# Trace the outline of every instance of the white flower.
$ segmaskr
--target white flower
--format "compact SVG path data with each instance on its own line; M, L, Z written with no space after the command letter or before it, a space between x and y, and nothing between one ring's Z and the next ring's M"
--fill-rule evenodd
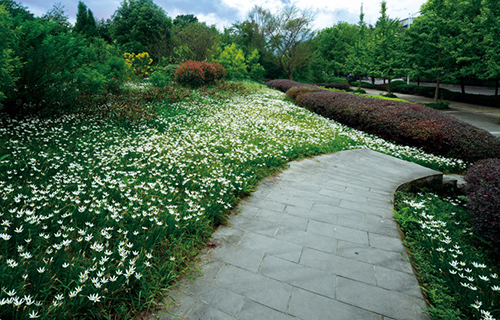
M33 310L31 310L33 311L29 313L29 315L30 319L34 319L40 317L40 316L37 311Z
M98 293L94 294L90 294L88 297L88 299L94 303L99 302L102 297L97 294Z

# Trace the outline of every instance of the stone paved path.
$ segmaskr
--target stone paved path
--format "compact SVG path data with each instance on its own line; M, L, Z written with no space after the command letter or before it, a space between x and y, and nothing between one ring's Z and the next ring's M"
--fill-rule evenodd
M235 215L231 215L228 227L220 227L210 242L215 245L200 257L200 275L192 279L184 279L170 294L175 300L166 301L167 308L154 315L160 319L219 320L247 320L400 319L428 319L421 311L426 306L411 266L408 260L391 210L393 194L400 185L418 179L442 179L441 173L369 150L351 150L290 163L290 168L279 175L262 181L252 196L240 204Z

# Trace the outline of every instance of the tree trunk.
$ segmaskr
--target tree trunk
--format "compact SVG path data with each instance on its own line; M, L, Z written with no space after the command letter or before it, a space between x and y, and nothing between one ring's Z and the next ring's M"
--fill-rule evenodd
M462 77L460 77L460 81L461 91L462 94L465 94L465 87L464 78Z
M495 89L495 96L498 96L499 91L499 87L500 79L498 79L496 80Z
M391 89L391 77L389 77L388 80L387 90L387 94L390 95L392 94Z
M418 76L417 79L417 85L419 88L420 84L420 76Z
M358 86L358 90L361 90L361 86L362 88L361 83L361 74L357 75L359 76Z
M371 78L372 80L372 84L375 85L375 77L372 76Z
M440 75L438 71L436 83L435 98L434 97L435 103L438 103L439 95L440 78Z

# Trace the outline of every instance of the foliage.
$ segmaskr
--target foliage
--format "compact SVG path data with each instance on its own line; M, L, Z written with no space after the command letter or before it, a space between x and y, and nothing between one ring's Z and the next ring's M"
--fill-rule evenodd
M217 81L223 80L226 75L225 69L221 64L217 63L201 62L189 60L181 64L175 73L174 77L175 81L183 85L194 87L198 87L204 85L215 83Z
M488 158L500 157L500 141L489 133L441 112L427 107L408 103L361 97L346 93L331 92L324 90L298 96L297 104L330 119L335 120L350 126L395 142L400 144L418 147L428 152L461 159L470 162ZM280 80L280 82L268 82L269 87L274 87L285 92L291 87L301 86L292 81Z
M317 87L311 84L307 84L293 81L291 80L279 79L277 80L272 80L268 82L267 81L267 86L271 88L273 88L285 93L290 89L295 87L296 88L308 88L312 89L319 90Z
M446 101L442 101L438 103L425 103L424 105L433 109L441 110L445 110L449 109L449 107L450 103Z
M0 5L0 34L2 34L2 40L0 43L0 78L2 79L0 83L0 109L2 106L2 102L6 97L5 92L11 87L12 87L17 79L17 71L20 67L18 59L13 56L13 45L16 35L13 29L11 16L5 9L5 5Z
M52 34L68 33L71 29L71 24L69 21L69 16L65 12L65 7L60 2L53 4L52 8L45 14L41 18L42 21L53 23L55 26L51 29Z
M144 52L136 54L134 53L129 53L125 52L123 56L127 65L127 71L130 75L132 77L144 78L149 76L152 71L152 67L153 59L150 57L148 52Z
M500 253L500 159L487 159L478 162L468 169L465 179L468 184L466 193L469 200L468 207L471 213L471 220L474 230L478 237L482 238L496 253L499 266L500 264L500 258L498 258Z
M350 86L348 83L315 83L314 85L319 87L323 87L329 89L334 88L340 90L347 91L351 91Z
M170 84L171 82L171 77L167 74L161 70L155 70L150 76L148 80L149 80L154 87L163 88Z
M399 192L396 197L396 209L395 216L405 235L405 245L410 248L415 267L417 271L420 283L430 303L428 312L432 319L457 319L498 319L500 312L498 308L500 301L500 283L499 270L488 257L488 253L475 247L476 239L472 229L468 211L464 207L462 199L450 198L442 198L435 194L423 194L413 195Z
M259 62L260 55L259 54L258 49L254 49L253 51L249 53L247 57L247 61L249 73L250 78L256 81L260 81L264 76L265 72L264 68Z
M229 46L226 46L219 56L217 62L224 66L226 70L228 79L243 79L248 77L248 68L243 51L239 48L234 43Z
M159 61L161 57L169 53L163 44L167 44L171 42L172 21L161 7L156 4L151 0L127 0L122 2L120 7L116 10L112 17L112 22L110 26L112 37L119 45L123 46L124 51L129 52L150 52L154 60Z
M209 26L205 23L195 22L186 22L182 23L178 22L174 27L175 32L174 35L174 41L175 45L174 50L178 55L174 58L179 62L183 62L189 60L199 61L212 60L215 54L215 51L218 45L218 32L215 25Z
M77 9L76 22L73 28L73 32L79 33L87 37L93 37L97 36L97 25L92 11L81 1L79 1Z

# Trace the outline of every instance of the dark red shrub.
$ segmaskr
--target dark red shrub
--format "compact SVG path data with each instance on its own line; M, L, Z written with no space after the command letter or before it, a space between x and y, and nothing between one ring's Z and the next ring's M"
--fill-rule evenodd
M225 68L218 63L212 62L204 62L188 60L180 65L176 71L174 75L174 80L179 83L185 85L193 87L197 87L206 84L212 84L219 80L223 80L226 74Z
M485 240L494 248L499 252L500 248L500 159L487 159L475 163L467 172L465 179L468 184L466 193L469 200L468 207L471 214L471 220L474 226L475 231L477 235Z
M215 62L201 62L201 68L203 69L204 73L205 84L212 84L216 82L216 81L223 80L226 74L225 68L220 64Z
M395 101L361 97L347 93L315 89L316 92L299 94L295 99L297 104L323 116L394 142L405 145L421 148L427 152L460 159L470 162L488 158L500 158L500 141L488 132L466 123L442 112L428 107ZM294 87L316 88L312 85L302 84L288 80L276 80L268 82L268 86L284 91Z
M176 71L174 75L174 80L179 83L185 85L195 87L202 85L205 81L204 70L202 67L202 63L196 61L188 60L180 65Z
M298 87L303 87L317 89L319 89L313 85L301 83L290 80L280 79L276 80L272 80L268 82L267 81L267 86L278 90L284 92L288 91L290 88L295 87L300 88Z

